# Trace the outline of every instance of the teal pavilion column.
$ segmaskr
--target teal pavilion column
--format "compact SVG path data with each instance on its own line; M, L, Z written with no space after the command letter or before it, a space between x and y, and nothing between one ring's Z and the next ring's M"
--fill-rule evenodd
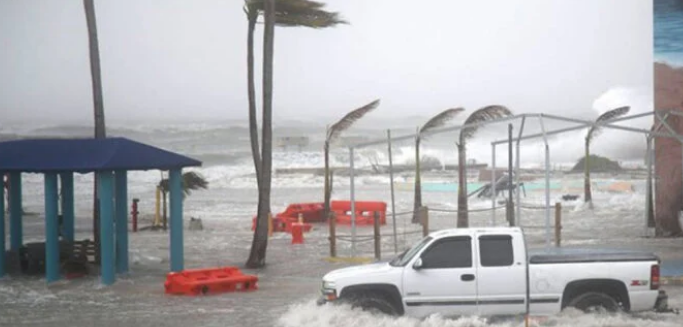
M183 251L183 222L182 218L183 214L183 201L182 178L181 169L174 169L170 171L169 183L170 185L170 223L171 229L170 233L171 269L172 272L178 272L184 270Z

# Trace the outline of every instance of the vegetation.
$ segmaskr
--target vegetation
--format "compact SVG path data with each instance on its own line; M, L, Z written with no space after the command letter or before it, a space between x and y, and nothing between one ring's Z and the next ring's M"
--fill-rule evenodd
M323 28L345 23L337 13L324 11L324 4L319 2L306 0L245 0L243 8L246 14L248 25L247 48L249 119L250 138L259 194L257 214L257 221L250 253L246 266L250 268L259 268L264 266L268 239L268 215L270 215L270 201L272 154L272 101L273 79L274 35L274 25L286 27L298 27ZM258 128L256 112L256 102L254 68L254 51L253 47L255 27L259 16L264 16L263 83L262 145L259 151Z
M187 172L182 174L182 184L183 198L189 196L193 191L203 189L207 189L209 184L207 180L200 174L196 172ZM160 189L162 194L163 212L163 218L164 226L166 226L167 216L167 196L170 191L169 182L169 178L162 178L158 185Z
M571 171L574 172L579 172L584 171L586 166L588 165L588 170L595 172L617 172L621 170L619 163L608 158L597 155L590 155L589 160L585 160L586 157L581 157L574 166Z
M440 113L433 117L419 129L415 139L415 162L414 203L414 207L412 221L414 223L418 223L419 221L418 209L422 206L421 177L421 164L423 160L420 156L420 146L421 140L426 138L426 133L443 126L449 121L453 119L456 115L465 110L462 108L451 108Z
M478 129L477 127L469 127L461 130L457 144L458 154L458 178L459 182L458 193L458 210L457 227L461 228L468 227L468 201L466 170L466 142L473 137ZM479 109L471 114L465 121L465 125L480 123L511 115L512 113L508 108L498 105L491 105Z
M601 133L601 127L597 126L592 126L588 131L585 140L585 154L584 158L588 158L588 160L584 160L584 192L585 194L584 201L589 203L589 204L592 209L592 198L590 178L590 173L592 166L591 158L589 149L591 141ZM631 107L626 106L613 109L606 112L599 116L596 120L597 123L606 122L627 114Z
M330 203L333 184L332 183L332 175L329 166L329 154L330 146L338 139L341 134L368 113L378 107L380 103L379 98L359 108L353 110L345 115L344 117L327 129L325 142L324 145L324 162L325 166L324 173L324 202L323 217L328 217L330 210Z

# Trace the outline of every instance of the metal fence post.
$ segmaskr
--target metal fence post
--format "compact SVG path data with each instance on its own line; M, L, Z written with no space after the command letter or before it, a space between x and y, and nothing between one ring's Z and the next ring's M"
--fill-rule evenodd
M560 202L556 202L555 205L555 243L556 247L560 247L561 245L561 228L562 230L561 217L562 207Z
M374 244L375 258L378 260L382 259L381 258L381 247L380 226L380 214L378 211L374 211L373 215L374 231Z

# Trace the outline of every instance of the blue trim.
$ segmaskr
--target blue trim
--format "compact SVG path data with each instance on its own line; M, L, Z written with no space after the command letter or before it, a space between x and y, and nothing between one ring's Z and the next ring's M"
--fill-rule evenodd
M18 252L23 244L23 233L22 220L23 210L22 208L21 173L17 172L12 172L10 175L10 249L13 251Z
M114 225L113 216L113 205L112 201L113 195L113 176L112 172L107 171L98 173L99 183L99 199L100 207L99 211L100 217L100 240L101 262L101 282L105 285L110 285L115 282L114 255L114 246L113 229Z
M6 241L5 237L6 233L5 228L5 189L4 185L0 185L0 278L4 277L5 273L5 254L6 250L5 241ZM4 173L0 172L0 184L2 184L4 180Z
M61 187L62 224L62 235L64 240L72 242L75 240L75 230L74 232L75 224L74 199L74 185L73 172L67 173L60 173Z
M128 245L128 222L127 199L127 171L115 171L115 189L116 195L115 199L116 213L116 220L115 224L116 234L116 273L127 273L129 268Z
M44 176L44 190L45 212L45 239L46 255L45 259L46 275L46 279L49 284L60 279L59 254L58 210L58 192L57 175L54 173L46 173Z
M183 222L182 220L183 208L182 177L180 169L175 169L170 171L169 183L170 185L170 217L171 223L170 240L171 271L176 272L182 271L184 267L183 256Z

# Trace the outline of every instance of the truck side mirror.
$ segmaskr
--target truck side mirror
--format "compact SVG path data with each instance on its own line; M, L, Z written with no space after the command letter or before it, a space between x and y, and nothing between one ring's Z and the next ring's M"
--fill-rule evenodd
M413 267L413 269L418 270L420 270L422 268L423 262L422 264L422 260L423 259L419 258L414 262Z

